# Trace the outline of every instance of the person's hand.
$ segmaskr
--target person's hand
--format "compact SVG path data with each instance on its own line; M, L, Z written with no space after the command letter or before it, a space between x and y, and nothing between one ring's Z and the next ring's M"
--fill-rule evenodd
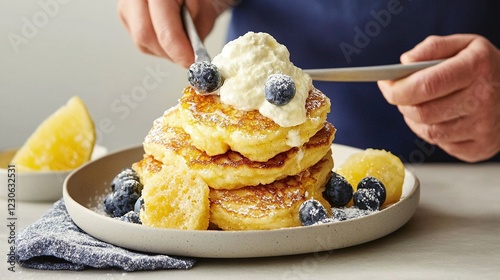
M488 159L500 151L500 51L486 39L478 35L466 34L443 36L431 36L401 56L401 63L448 58L447 60L435 66L422 70L402 79L394 81L379 81L378 86L389 103L397 105L407 124L417 135L430 143L436 144L452 156L468 162L475 162Z
M192 48L183 26L181 11L182 4L185 4L189 11L197 28L199 35L202 40L207 36L213 27L217 17L228 7L230 1L224 0L119 0L118 5L118 11L119 17L135 43L142 52L153 55L166 58L186 68L194 62L194 56Z

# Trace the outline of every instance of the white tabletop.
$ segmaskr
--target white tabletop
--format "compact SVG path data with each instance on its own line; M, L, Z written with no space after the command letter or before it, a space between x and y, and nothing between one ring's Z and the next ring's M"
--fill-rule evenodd
M347 279L353 278L380 279L500 279L500 164L426 164L409 167L421 181L421 197L420 204L413 218L399 230L383 238L364 244L348 248L313 254L267 258L245 259L202 259L190 270L172 270L137 272L126 272L119 270L51 271L43 271L23 268L16 264L15 273L7 271L6 255L8 251L8 235L4 225L0 235L0 250L2 257L1 275L7 275L7 279L59 279L63 278L86 279L133 278L148 279L248 279L252 277L256 279ZM18 219L16 230L18 232L36 220L51 207L52 203L30 203L18 201L16 206ZM6 200L1 200L2 208L0 212L3 223L7 223Z

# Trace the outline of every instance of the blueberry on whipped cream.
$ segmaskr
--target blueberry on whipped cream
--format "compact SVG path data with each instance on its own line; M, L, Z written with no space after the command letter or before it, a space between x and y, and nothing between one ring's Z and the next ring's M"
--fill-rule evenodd
M296 88L295 84L293 80L290 76L283 74L270 74L265 84L265 97L268 102L277 106L282 106L288 104L293 98L295 96Z

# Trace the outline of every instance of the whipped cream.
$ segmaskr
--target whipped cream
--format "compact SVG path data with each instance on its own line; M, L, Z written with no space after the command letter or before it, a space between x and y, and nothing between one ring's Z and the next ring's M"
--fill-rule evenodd
M225 45L220 54L215 57L212 62L217 66L224 80L223 84L219 91L221 102L243 111L257 110L264 116L269 118L282 127L289 127L301 124L306 121L306 111L305 104L308 94L312 87L312 81L309 75L305 74L302 70L291 63L289 58L290 54L286 47L278 43L270 34L249 32ZM294 80L296 88L295 96L288 104L281 106L273 105L266 100L264 90L267 77L272 74L284 74L289 76Z

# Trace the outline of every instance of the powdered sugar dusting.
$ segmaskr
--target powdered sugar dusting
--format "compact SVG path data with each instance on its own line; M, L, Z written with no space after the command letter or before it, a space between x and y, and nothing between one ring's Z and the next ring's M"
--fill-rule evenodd
M332 216L317 223L320 224L338 222L348 220L359 218L370 215L379 211L380 210L366 210L360 209L356 207L350 207L344 208L346 207L336 208L335 207L331 209L332 212Z

